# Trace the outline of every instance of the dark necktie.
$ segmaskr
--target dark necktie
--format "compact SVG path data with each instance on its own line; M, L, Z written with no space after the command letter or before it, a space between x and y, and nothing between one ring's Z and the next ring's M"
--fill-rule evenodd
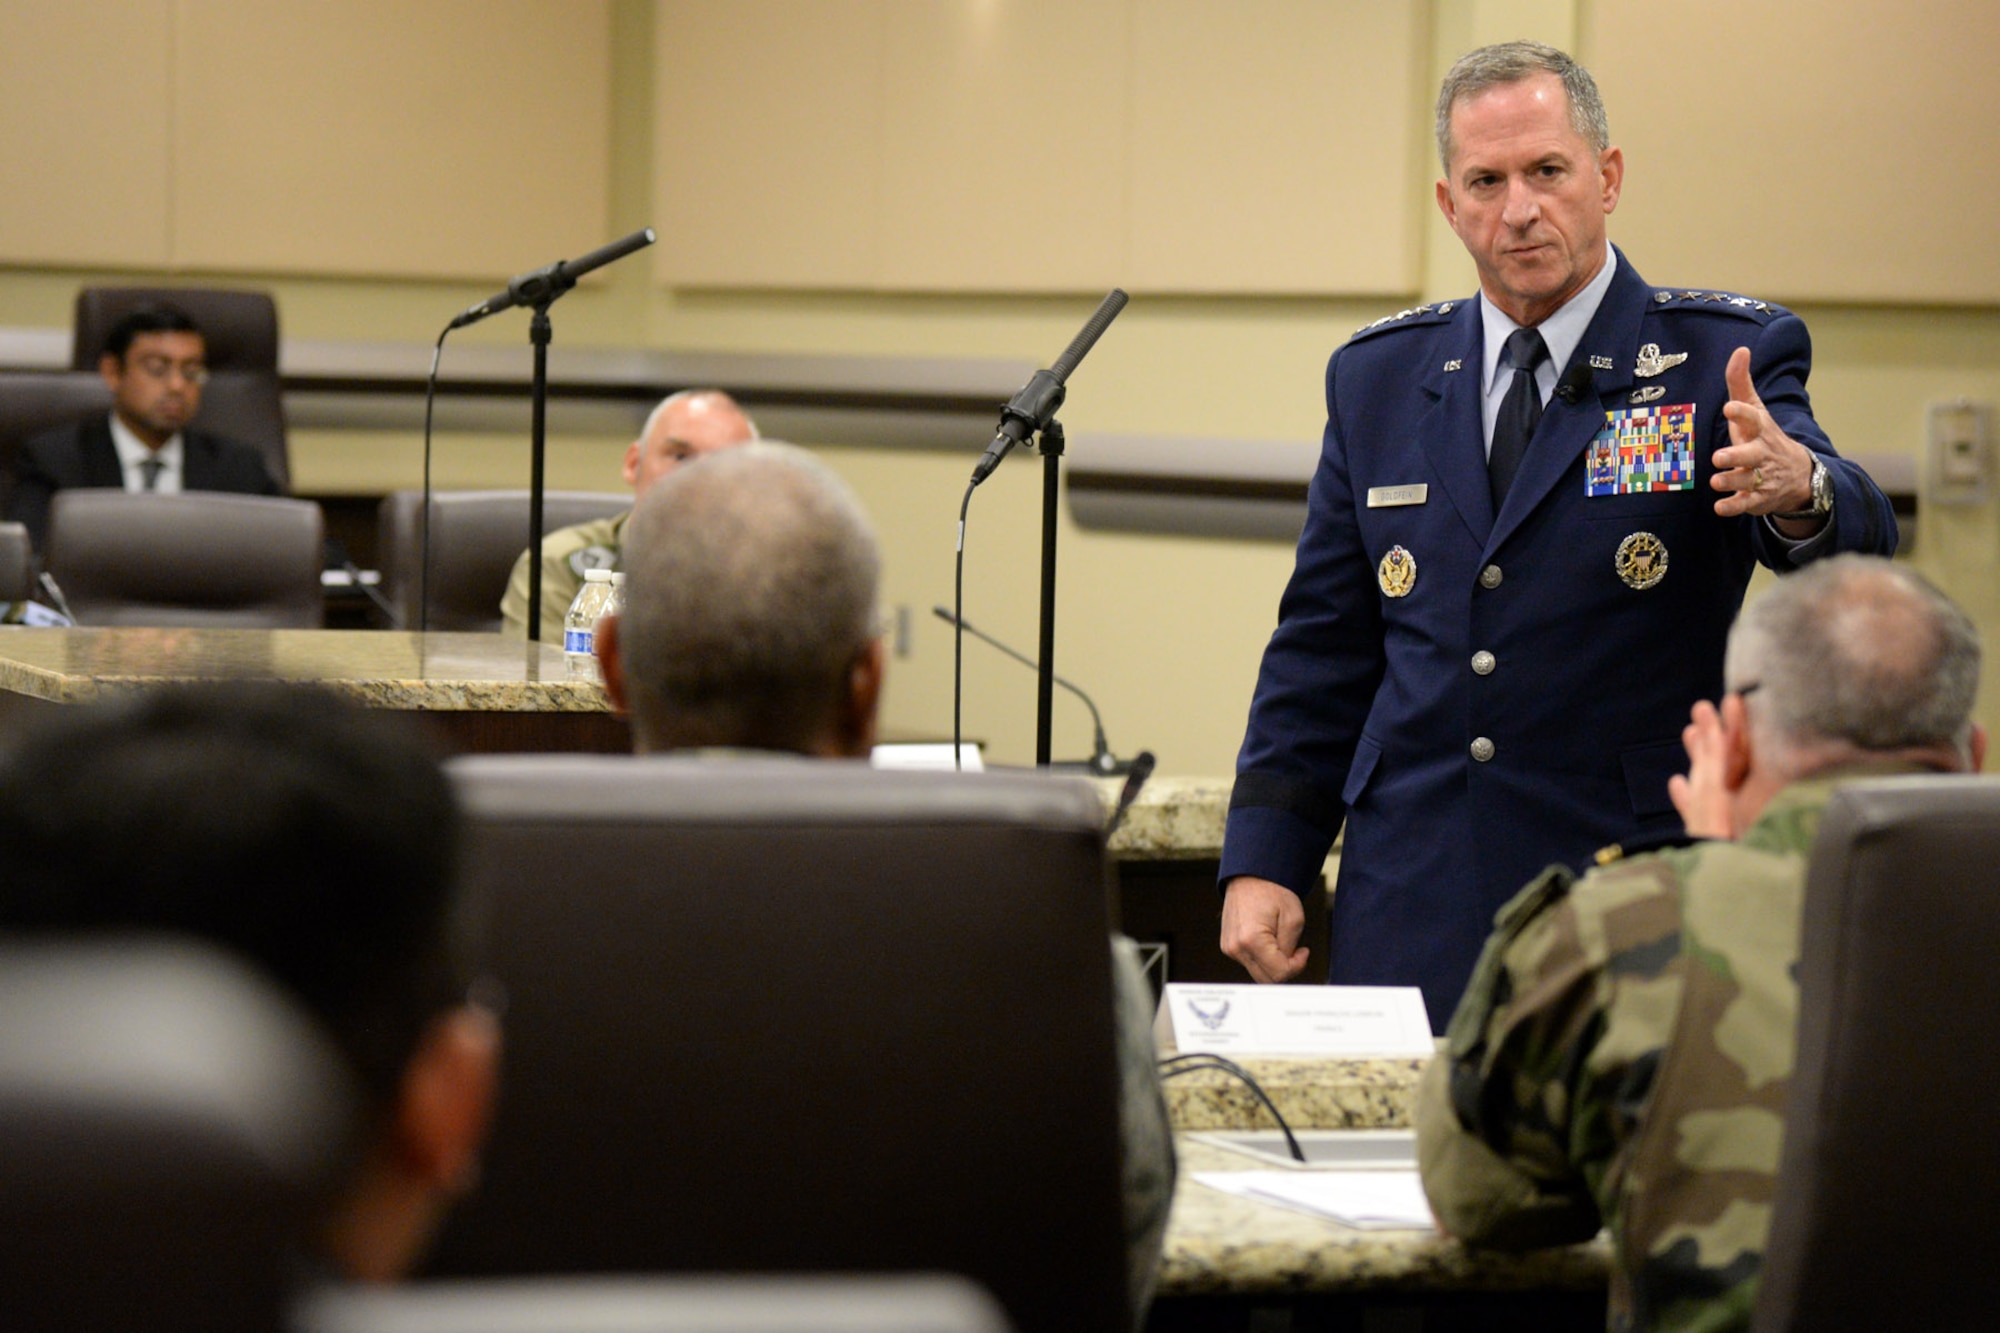
M1535 370L1549 354L1540 333L1532 329L1518 329L1508 337L1502 360L1515 369L1514 379L1497 413L1489 456L1489 485L1494 513L1498 514L1542 414L1542 401L1535 380Z
M150 492L156 490L159 477L164 467L163 461L156 457L148 457L140 461L143 490Z

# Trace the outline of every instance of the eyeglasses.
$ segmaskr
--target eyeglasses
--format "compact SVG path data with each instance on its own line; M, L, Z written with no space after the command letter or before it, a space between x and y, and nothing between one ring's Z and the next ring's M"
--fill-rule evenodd
M163 357L150 356L139 358L129 363L130 367L150 379L165 382L176 374L188 384L199 387L208 381L210 373L207 367L199 362L175 362Z

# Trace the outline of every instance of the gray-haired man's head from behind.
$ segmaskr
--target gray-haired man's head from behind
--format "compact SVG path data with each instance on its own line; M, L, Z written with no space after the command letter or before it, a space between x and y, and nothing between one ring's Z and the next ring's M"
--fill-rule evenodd
M875 628L880 559L872 527L851 489L823 463L796 446L763 441L707 457L677 470L642 496L628 524L625 552L626 608L613 634L618 690L631 711L636 743L644 750L728 747L820 753L864 753L871 736L882 662Z

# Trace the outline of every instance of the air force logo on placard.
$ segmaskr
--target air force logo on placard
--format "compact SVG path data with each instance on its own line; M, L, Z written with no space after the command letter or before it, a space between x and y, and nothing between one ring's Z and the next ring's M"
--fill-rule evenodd
M1206 1028L1211 1031L1219 1030L1227 1020L1231 1009L1231 1002L1226 999L1217 1001L1212 1008L1204 1007L1201 1002L1190 996L1187 1000L1187 1006L1197 1020Z

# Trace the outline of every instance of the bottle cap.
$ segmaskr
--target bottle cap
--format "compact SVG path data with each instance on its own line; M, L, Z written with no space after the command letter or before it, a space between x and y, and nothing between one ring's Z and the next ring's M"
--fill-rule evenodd
M585 571L584 577L587 582L612 582L614 573L608 569L594 568Z
M626 581L626 575L622 572L613 572L610 579L615 587L622 587Z

